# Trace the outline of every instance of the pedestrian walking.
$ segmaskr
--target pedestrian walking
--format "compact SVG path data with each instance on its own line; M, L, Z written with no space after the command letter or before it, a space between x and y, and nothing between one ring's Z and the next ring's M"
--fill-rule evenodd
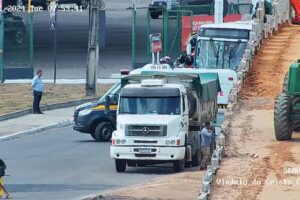
M40 103L43 93L43 83L41 77L43 73L41 69L38 69L36 72L36 74L32 81L32 83L31 85L33 89L33 98L34 96L33 105L33 113L36 114L43 114L40 109Z
M0 159L0 196L1 198L5 197L3 198L7 199L9 198L9 194L6 189L4 185L4 181L2 177L4 177L6 168L6 165L2 159Z
M201 143L201 147L200 145L201 151L200 149L202 157L200 166L200 170L205 170L209 164L210 159L211 155L210 146L211 146L212 136L212 129L210 123L211 122L206 122L204 128L200 131Z

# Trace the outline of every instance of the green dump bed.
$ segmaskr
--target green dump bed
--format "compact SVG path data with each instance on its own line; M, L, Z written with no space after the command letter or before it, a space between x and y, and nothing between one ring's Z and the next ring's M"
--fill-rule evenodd
M163 76L172 77L174 77L169 79L171 80L175 80L176 82L176 78L179 84L180 77L184 78L185 75L186 77L190 75L194 76L192 84L193 89L197 91L198 95L198 97L204 101L204 102L209 101L213 101L217 98L218 94L221 90L218 74L219 73L209 72L204 71L206 70L198 69L193 69L177 68L175 69L169 69L156 71L154 70L143 70L141 73L142 76L152 76L159 75Z

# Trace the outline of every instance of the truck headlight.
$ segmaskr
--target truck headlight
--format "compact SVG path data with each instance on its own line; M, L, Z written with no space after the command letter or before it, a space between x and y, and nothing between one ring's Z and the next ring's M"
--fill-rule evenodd
M80 116L84 116L90 114L92 110L88 109L83 109L85 110L81 110L78 115Z

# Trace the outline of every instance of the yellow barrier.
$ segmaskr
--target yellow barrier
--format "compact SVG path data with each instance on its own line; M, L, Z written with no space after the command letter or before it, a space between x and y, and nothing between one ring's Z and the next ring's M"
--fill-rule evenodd
M0 190L0 198L2 198L5 194L3 190L2 189L1 187ZM1 177L0 179L0 184L3 185L4 185L4 181Z

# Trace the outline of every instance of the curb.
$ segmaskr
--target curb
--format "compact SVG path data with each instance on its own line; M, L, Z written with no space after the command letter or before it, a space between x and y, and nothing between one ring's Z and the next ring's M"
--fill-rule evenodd
M40 107L42 111L51 110L57 109L70 107L75 106L88 102L98 100L98 97L92 97L94 98L89 98L74 100L66 102L58 103L54 104L44 105ZM32 108L27 108L29 109L26 109L10 113L6 114L0 115L0 122L3 121L23 116L32 113Z
M33 135L34 134L39 133L43 131L55 128L59 128L69 126L74 124L73 120L64 120L57 123L47 125L22 131L17 132L12 134L0 137L0 142L8 141L11 140L19 138L23 136Z

